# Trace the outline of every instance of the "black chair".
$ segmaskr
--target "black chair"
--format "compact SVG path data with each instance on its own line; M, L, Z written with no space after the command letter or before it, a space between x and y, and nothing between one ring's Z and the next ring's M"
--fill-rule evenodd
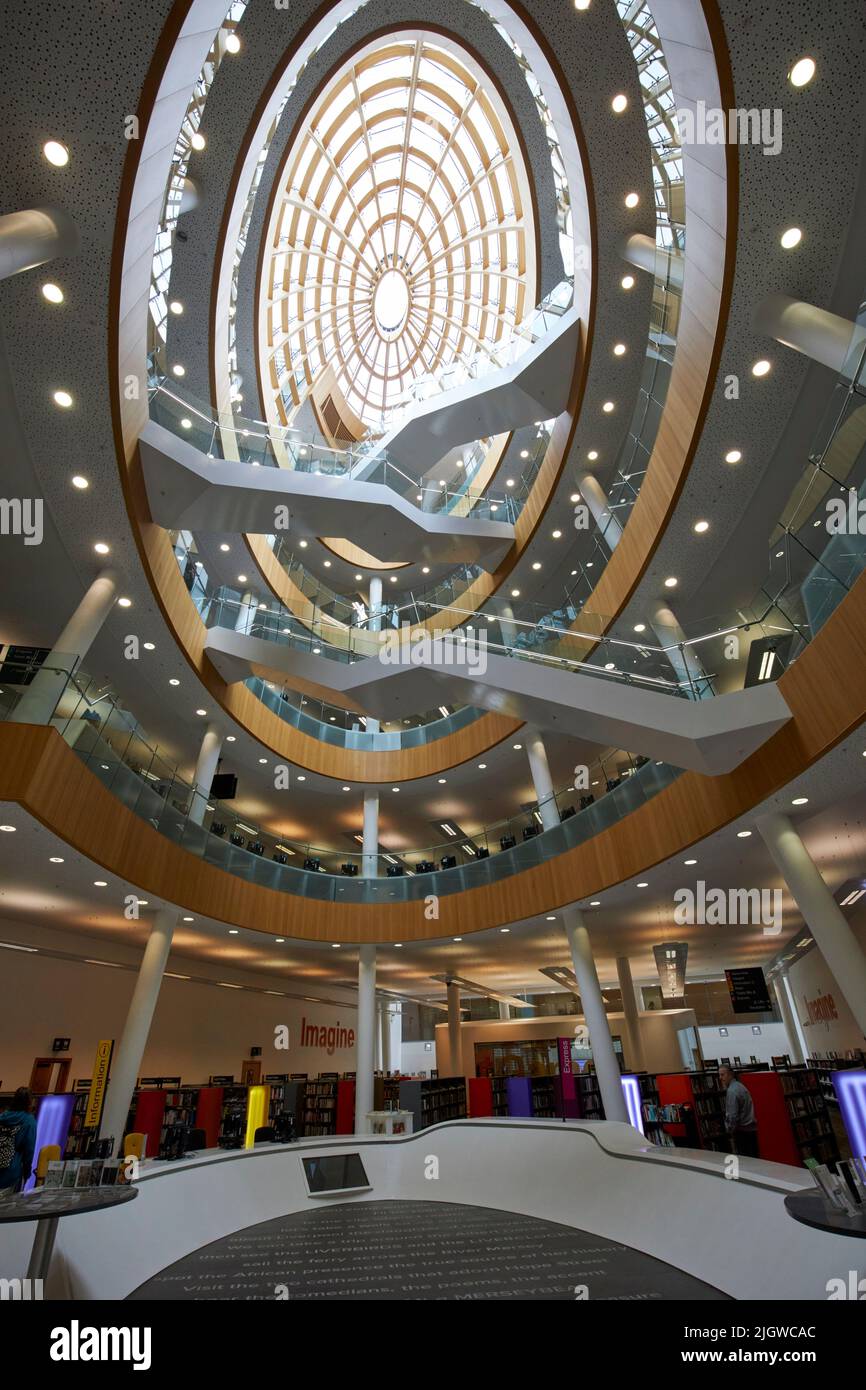
M211 821L210 831L212 834L221 838L225 836L226 832L226 826L224 823Z
M510 849L516 846L516 840L514 836L508 835L500 838L500 850L505 851Z
M319 872L320 868L320 862L318 859L310 858L305 858L303 866L305 870L312 872Z
M422 861L415 868L415 874L434 872L435 868L435 864L431 861Z
M560 819L561 823L575 816L576 812L573 805L563 809L560 814Z
M441 858L440 863L440 867L444 870L456 867L457 863L456 857L453 855L448 855Z
M194 1128L189 1131L186 1146L187 1152L202 1150L206 1148L207 1139L205 1130Z
M403 865L389 865L386 871L387 877L394 878L404 876L405 871Z
M258 841L254 841L249 843L248 848L250 852L258 856L262 856L264 853L264 844Z
M230 841L232 845L241 848L245 847L246 842L244 837L236 832L232 832L230 836Z
M589 794L580 798L580 809L582 810L586 809L594 803L595 798L593 794Z
M272 856L273 861L279 864L284 865L288 863L288 856L281 852L275 852Z
M357 863L352 862L342 863L341 870L342 874L346 876L358 876L358 867Z
M484 859L488 858L490 852L488 846L479 846L476 850L476 859Z
M622 778L608 779L606 785L607 792L611 792L620 785Z
M537 836L540 832L540 828L536 825L531 825L523 828L522 837L524 842L528 841Z
M254 1145L259 1143L274 1142L275 1135L273 1126L264 1126L256 1129L254 1135Z

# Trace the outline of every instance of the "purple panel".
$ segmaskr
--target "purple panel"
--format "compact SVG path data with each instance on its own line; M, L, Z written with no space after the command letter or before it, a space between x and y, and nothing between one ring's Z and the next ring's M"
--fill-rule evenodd
M862 1162L866 1159L866 1070L845 1070L831 1073L831 1078L839 1103L841 1116L849 1139L853 1156Z
M59 1145L62 1157L66 1144L72 1112L76 1097L74 1093L46 1094L40 1097L36 1116L37 1126L36 1142L34 1154L34 1167L38 1159L41 1149L48 1145ZM35 1187L35 1176L31 1176L24 1185L23 1190L27 1191Z
M531 1077L508 1077L506 1081L506 1092L509 1116L516 1117L533 1117Z

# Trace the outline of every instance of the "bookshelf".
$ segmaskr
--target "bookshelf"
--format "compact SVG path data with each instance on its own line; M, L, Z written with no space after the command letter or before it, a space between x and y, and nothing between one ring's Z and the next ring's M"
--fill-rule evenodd
M64 1156L66 1159L85 1157L93 1132L85 1127L85 1118L89 1100L90 1082L85 1089L77 1090L72 1111Z
M179 1156L186 1149L186 1138L195 1126L199 1093L198 1088L182 1088L165 1092L165 1104L159 1141L159 1157L166 1158Z
M506 1088L506 1078L502 1076L494 1076L490 1078L492 1097L492 1116L508 1116L508 1106Z
M220 1088L214 1088L222 1091L219 1134L217 1142L220 1148L242 1148L245 1140L246 1120L248 1097L248 1087L240 1085L227 1085Z
M840 1155L818 1072L812 1069L772 1073L780 1086L800 1165L810 1158L824 1164L835 1163ZM758 1078L747 1076L743 1079L752 1092L752 1082ZM758 1120L760 1130L760 1114Z
M159 1156L167 1091L162 1089L143 1089L136 1092L134 1113L131 1132L142 1133L146 1136L145 1157L152 1158Z
M531 1084L531 1096L532 1116L540 1118L557 1118L561 1113L561 1095L559 1107L557 1104L557 1097L554 1081L559 1079L552 1076L536 1076L530 1078Z
M436 1078L404 1079L399 1082L399 1108L413 1112L414 1131L449 1120L465 1118L467 1113L467 1094L465 1078Z
M575 1072L576 1092L580 1117L589 1120L601 1120L605 1118L597 1075L593 1072Z
M336 1134L338 1083L337 1077L321 1078L306 1082L302 1105L302 1131L305 1137L318 1137Z

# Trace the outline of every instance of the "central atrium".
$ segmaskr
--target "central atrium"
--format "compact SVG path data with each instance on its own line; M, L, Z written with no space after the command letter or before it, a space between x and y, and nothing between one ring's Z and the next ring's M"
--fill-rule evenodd
M167 1364L175 1304L226 1301L644 1301L632 1314L675 1365L690 1336L727 1335L726 1360L762 1359L747 1337L806 1301L809 1342L788 1327L778 1359L827 1363L818 1302L866 1298L866 1133L866 87L866 15L853 1L648 0L117 0L109 5L21 0L6 14L0 347L3 471L0 541L0 1297L75 1304L72 1330L54 1325L50 1357ZM148 1304L123 1346L100 1343L122 1300Z

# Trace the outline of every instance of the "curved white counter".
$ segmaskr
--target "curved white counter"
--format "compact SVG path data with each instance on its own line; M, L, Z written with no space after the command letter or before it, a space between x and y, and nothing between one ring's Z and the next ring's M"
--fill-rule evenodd
M847 1276L864 1258L863 1242L817 1231L795 1222L783 1208L785 1193L813 1186L804 1170L753 1160L739 1160L739 1178L725 1176L731 1161L726 1155L700 1151L654 1148L628 1125L608 1122L483 1119L450 1122L403 1138L350 1136L237 1151L210 1150L174 1163L151 1161L142 1165L138 1200L107 1212L61 1221L47 1297L119 1300L167 1266L204 1245L251 1225L327 1202L403 1199L451 1202L510 1211L569 1225L622 1243L667 1262L737 1298L771 1300L826 1299L827 1279ZM360 1151L372 1187L369 1193L313 1199L307 1195L299 1156L323 1152ZM34 1228L29 1224L3 1227L0 1237L0 1278L24 1275Z

